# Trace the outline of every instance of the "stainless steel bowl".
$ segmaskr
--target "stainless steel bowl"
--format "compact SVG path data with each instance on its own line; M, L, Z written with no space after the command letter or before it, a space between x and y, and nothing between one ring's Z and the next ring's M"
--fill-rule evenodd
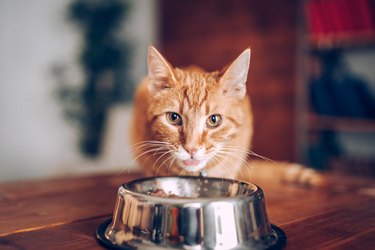
M215 178L195 177L159 177L136 180L120 186L114 211L113 217L100 225L97 231L97 236L101 243L110 248L123 249L223 249L262 249L283 247L286 237L282 230L270 223L267 216L263 192L259 187L253 184L232 180ZM159 197L154 194L162 192L169 197Z

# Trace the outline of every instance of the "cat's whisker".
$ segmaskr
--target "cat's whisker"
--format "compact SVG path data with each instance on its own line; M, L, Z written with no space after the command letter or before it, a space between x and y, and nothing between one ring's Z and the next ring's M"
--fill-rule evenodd
M246 148L238 146L224 146L223 149L227 152L237 152L239 151L246 154L243 157L243 166L241 169L241 175L246 179L250 178L252 176L251 173L251 166L250 161L252 160L250 156L252 152ZM244 174L243 170L247 172L247 175L244 175Z
M135 149L134 150L135 154L138 151L148 150L148 148L152 148L150 149L156 148L158 149L166 147L164 146L166 145L159 146L161 145L146 144L145 145L141 145L141 146ZM142 149L144 150L141 150Z
M140 154L133 160L134 162L144 155L151 153L155 153L156 151L156 153L160 151L162 149L158 148L153 148L155 149L146 150L148 151L143 152Z
M169 166L168 167L168 171L167 171L169 175L171 169L174 162L177 158L174 156L173 156L171 161L170 162Z
M235 162L226 155L221 153L217 153L215 156L218 158L224 159L222 160L225 161L225 160L229 161L230 165L235 165ZM229 174L229 170L227 170L228 172Z
M160 147L160 145L164 145L168 143L157 141L142 141L131 145L128 149L124 150L130 155L131 153L129 152L133 152L136 156L137 152L144 148L153 148ZM139 155L133 159L130 163L127 163L128 167L129 165L128 172L130 171L130 166L140 157ZM121 170L119 174L123 173L122 172Z
M146 140L144 141L140 141L136 143L135 143L131 146L136 146L142 144L146 144L144 143L149 144L170 144L167 142L152 140Z
M220 155L225 159L230 160L232 164L236 166L236 161L238 161L242 164L240 165L245 165L247 164L247 160L241 157L230 152L224 151L223 150L218 152L218 155ZM242 168L239 169L242 171Z
M230 156L228 157L233 157L235 161L236 159L238 160L244 165L246 165L248 162L246 158L242 157L231 152L229 151L223 150L219 153L223 154L226 153L224 154Z
M253 151L247 149L242 147L234 146L223 146L222 148L227 150L236 151L240 151L248 154L259 158L273 163L277 165L279 165L279 163L275 161L264 156L258 154Z
M126 155L129 155L133 153L133 154L142 149L145 148L159 147L160 145L164 145L168 144L168 143L160 141L140 141L128 147L124 150Z
M138 144L138 146L133 148L135 149L133 150L139 150L143 148L162 148L168 145L168 143L164 142L160 142L156 143L154 142L144 141L136 144Z
M157 168L155 172L155 179L158 175L158 173L161 167L162 169L164 162L164 160ZM151 169L153 170L155 166L157 161L159 161L160 157L159 157L152 167ZM164 153L162 156L163 156L166 154Z
M122 153L122 158L124 158L120 161L127 161L128 158L132 158L134 159L132 161L128 162L126 162L126 166L117 172L116 176L123 174L126 170L128 175L129 174L132 168L132 166L135 162L137 160L133 158L135 152L134 148L135 148L133 144L132 146L130 146L125 149L123 155ZM144 145L143 147L145 147Z
M132 145L130 148L131 150L135 151L139 150L143 148L154 147L158 147L163 146L168 144L169 143L159 142L143 141Z
M160 150L159 148L155 148L153 149L148 150L144 152L143 152L133 159L129 164L130 166L135 163L138 159L145 155L147 155L146 159L144 160L146 161L142 161L142 167L144 167L144 165L148 160L148 159L152 156L147 154L150 153L155 152L152 154L157 155L162 153L164 152L159 152Z
M136 143L130 146L128 150L137 151L143 148L148 147L159 147L163 145L167 145L169 143L164 142L152 141L143 141Z
M169 176L171 168L175 158L173 157L172 156L172 160L171 160L167 169L167 173Z
M238 164L235 164L235 160L238 160L241 164L243 166L248 164L248 161L244 158L235 154L232 153L225 150L219 151L221 153L225 153L226 157L228 154L228 157L233 157L234 159L233 158L234 163L232 164L236 165ZM243 167L241 167L240 169L240 173L243 177L244 176L243 169Z
M167 154L172 152L170 151L166 151L161 155L160 155L154 163L152 167L150 168L153 170L159 160ZM157 172L159 170L162 165L162 164L157 168Z
M224 172L221 166L220 165L220 161L216 158L216 154L215 157L212 158L213 163L212 161L213 165L214 163L214 167L219 169L221 173L221 178L223 182L224 178Z
M227 160L233 165L235 165L235 162L227 157L226 155L223 155L218 152L216 153L215 154L216 157L220 157L222 159ZM219 161L219 167L221 167L227 172L228 176L231 176L231 174L229 170L230 169L228 169L223 166L222 167Z
M249 161L245 166L244 168L247 173L247 174L245 177L244 175L244 179L248 179L251 183L252 174L251 173L251 164Z
M232 154L231 154L227 152L219 152L221 153L217 154L225 160L230 161L233 166L237 166L238 164L237 162L239 161L241 163L241 167L239 168L240 172L240 175L245 177L243 170L243 166L247 164L247 160L239 156ZM233 176L232 179L233 183L235 180L235 178L239 177L237 176ZM225 153L227 154L222 154ZM233 159L234 158L236 159Z
M258 154L254 152L249 150L250 151L250 155L252 155L262 159L270 162L274 164L279 166L280 164L277 162L264 156Z
M228 176L231 176L231 174L228 168L225 168L225 166L221 166L219 161L218 165L219 163L219 169L222 169L222 177L223 175L222 180L224 183L224 179L228 179L227 175ZM223 170L224 170L228 173L227 174L226 176ZM230 178L232 179L232 182L234 182L234 179L235 177ZM232 164L234 164L233 162Z
M151 170L155 170L154 169L160 159L162 159L165 155L170 154L170 156L160 164L159 164L158 168L157 168L155 173L155 177L157 177L159 170L172 156L173 158L173 150L171 149L171 145L170 143L166 143L163 147L162 145L163 150L160 156L155 160L153 166L152 164Z
M181 176L184 171L185 170L181 168L181 169L178 175L177 176L177 177L181 177Z
M222 178L222 179L227 178L229 177L227 176L232 176L231 171L230 173L229 169L224 166L221 165L219 161L217 168L218 167L219 170L220 168L223 177ZM224 160L228 160L226 159L225 158L221 156L221 158L224 158ZM231 177L231 179L235 178L236 177ZM224 172L224 170L226 172L226 176Z
M164 152L170 152L170 149L167 147L163 146L159 148L160 150L156 152L153 152L155 153L151 156L154 157L155 157L159 151Z
M145 165L144 165L150 158L155 157L159 155L160 155L157 160L153 160L154 163L152 167L151 166L151 170L153 170L156 164L160 159L161 158L167 153L169 152L169 150L163 149L159 149L159 151L158 152L154 152L152 155L148 155L145 160L142 166L143 167L145 167ZM151 161L150 165L152 163Z
M173 150L171 149L169 144L165 144L167 145L163 146L164 151L165 150L163 154L159 156L154 163L151 168L153 170L155 166L158 162L161 159L167 154L173 155L172 152L173 154ZM164 160L161 165L162 165L166 162ZM160 168L160 167L156 170L158 171Z
M169 161L170 159L174 157L172 154L168 157L166 157L168 158L164 160L160 165L157 170L155 174L156 177L157 175L157 174L160 168L165 167L165 163Z

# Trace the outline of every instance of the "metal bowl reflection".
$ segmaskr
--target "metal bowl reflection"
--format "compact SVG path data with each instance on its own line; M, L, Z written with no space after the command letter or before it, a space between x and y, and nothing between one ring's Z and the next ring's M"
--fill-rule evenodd
M105 246L118 249L248 249L262 249L282 247L286 241L286 237L282 230L270 224L267 216L264 196L262 190L254 184L233 180L201 177L159 177L136 180L123 185L118 189L117 201L112 219L103 223L97 230L97 237ZM163 197L158 197L160 190Z

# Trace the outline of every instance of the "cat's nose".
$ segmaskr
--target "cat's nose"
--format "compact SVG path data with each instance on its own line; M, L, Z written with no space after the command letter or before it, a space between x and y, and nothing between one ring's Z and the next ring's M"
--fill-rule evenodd
M185 149L191 156L192 157L195 155L198 149L196 147L192 146L186 146L184 147Z

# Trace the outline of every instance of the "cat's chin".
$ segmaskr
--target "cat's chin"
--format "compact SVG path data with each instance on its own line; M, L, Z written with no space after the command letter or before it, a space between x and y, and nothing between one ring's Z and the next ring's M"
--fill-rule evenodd
M188 172L194 173L202 171L206 166L206 161L196 161L194 162L189 160L186 160L182 161L178 161L178 166L182 169Z

